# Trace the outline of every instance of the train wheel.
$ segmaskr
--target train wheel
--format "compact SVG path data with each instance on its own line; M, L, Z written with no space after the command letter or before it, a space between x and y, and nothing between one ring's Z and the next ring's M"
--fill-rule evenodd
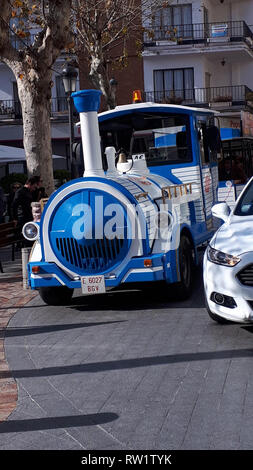
M179 265L181 280L173 286L173 290L175 293L178 300L184 300L190 297L192 291L193 275L193 262L192 249L192 245L188 237L183 234L180 241L179 252Z
M41 298L46 304L51 305L66 305L70 303L73 293L74 289L71 289L65 286L60 286L58 287L43 287L39 288L39 293Z

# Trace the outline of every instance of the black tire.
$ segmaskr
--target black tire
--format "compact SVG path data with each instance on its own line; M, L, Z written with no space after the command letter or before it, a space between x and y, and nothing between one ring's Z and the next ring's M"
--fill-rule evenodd
M177 283L172 286L174 294L178 300L185 300L189 298L192 292L193 276L193 257L192 252L193 248L191 243L189 239L186 235L182 235L180 241L179 252L178 257L179 255L179 267L180 271L181 281Z
M46 304L51 305L59 306L62 305L68 305L71 301L74 289L71 289L65 286L61 286L57 287L43 287L39 288L39 293L41 298Z

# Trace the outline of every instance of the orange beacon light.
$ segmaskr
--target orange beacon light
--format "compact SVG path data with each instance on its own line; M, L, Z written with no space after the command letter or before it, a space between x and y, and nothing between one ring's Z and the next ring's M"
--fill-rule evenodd
M134 90L133 93L133 103L143 102L142 101L141 91L139 90Z

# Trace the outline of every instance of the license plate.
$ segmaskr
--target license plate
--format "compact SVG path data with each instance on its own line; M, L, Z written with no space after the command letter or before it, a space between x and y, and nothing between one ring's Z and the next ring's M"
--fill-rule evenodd
M82 293L86 295L88 295L101 294L106 292L104 276L100 275L101 276L85 276L81 277L81 283Z

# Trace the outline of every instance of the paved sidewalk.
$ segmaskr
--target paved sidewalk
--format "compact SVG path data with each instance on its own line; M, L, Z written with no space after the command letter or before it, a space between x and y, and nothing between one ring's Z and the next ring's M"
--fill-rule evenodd
M29 290L23 289L21 251L17 251L15 262L11 261L11 248L7 247L5 250L1 249L1 258L4 272L0 274L0 422L6 420L12 411L15 409L18 397L16 381L14 379L11 374L6 373L9 369L5 356L4 344L5 330L10 320L20 307L24 306L28 302L37 295L37 292Z

